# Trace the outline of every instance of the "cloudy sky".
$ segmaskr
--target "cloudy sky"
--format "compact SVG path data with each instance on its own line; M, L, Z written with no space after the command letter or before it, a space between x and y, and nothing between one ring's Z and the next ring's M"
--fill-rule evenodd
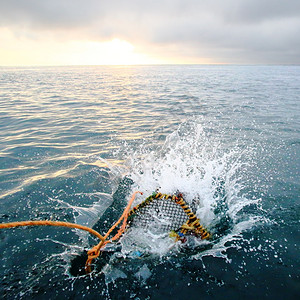
M140 64L163 63L216 63L249 64L300 64L300 0L106 0L0 0L0 65L54 65Z

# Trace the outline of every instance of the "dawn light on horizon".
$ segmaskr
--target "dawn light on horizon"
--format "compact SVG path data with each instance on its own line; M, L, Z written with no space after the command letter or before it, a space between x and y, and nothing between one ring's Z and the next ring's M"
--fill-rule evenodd
M300 30L300 2L295 0L287 1L271 0L223 1L219 0L209 1L171 1L167 0L157 1L114 1L110 2L93 0L85 1L62 1L14 0L6 1L0 0L0 66L53 65L107 65L150 64L300 64L300 49L297 36Z

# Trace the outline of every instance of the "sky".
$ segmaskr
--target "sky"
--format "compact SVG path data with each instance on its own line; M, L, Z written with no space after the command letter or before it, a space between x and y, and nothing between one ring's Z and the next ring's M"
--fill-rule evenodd
M120 65L143 64L300 64L300 0L105 0L0 0L0 66L79 65Z

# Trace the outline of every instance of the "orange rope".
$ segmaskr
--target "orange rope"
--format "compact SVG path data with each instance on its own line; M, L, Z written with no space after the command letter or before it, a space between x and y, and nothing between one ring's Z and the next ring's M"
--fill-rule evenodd
M18 222L4 223L0 224L0 229L13 228L13 227L30 226L59 226L79 229L87 231L92 234L99 238L102 242L103 241L105 240L103 236L101 234L94 230L88 227L73 223L56 221L42 220L38 220L40 221L22 221Z
M88 232L94 235L100 239L100 243L95 246L90 250L88 252L88 258L85 267L88 274L91 270L91 264L93 260L99 256L101 249L105 247L105 245L120 238L125 231L127 223L128 213L137 193L143 194L137 190L132 196L129 202L122 215L119 219L107 232L104 237L96 231L88 227L73 223L56 221L45 220L31 221L27 221L4 223L0 224L0 229L4 229L9 228L25 226L60 226L64 227L80 229ZM107 239L112 231L120 224L123 219L123 223L115 236L108 240Z
M97 245L92 248L92 249L88 251L88 258L85 265L86 272L89 273L91 272L91 265L92 261L100 255L100 250L105 247L105 245L120 238L124 232L126 228L128 216L130 209L132 204L135 199L136 194L138 193L142 195L144 193L137 191L135 192L134 192L129 202L122 215L119 219L108 231L105 235L103 240ZM120 224L123 219L123 223L122 225L115 236L114 236L109 240L107 240L107 239L112 231Z

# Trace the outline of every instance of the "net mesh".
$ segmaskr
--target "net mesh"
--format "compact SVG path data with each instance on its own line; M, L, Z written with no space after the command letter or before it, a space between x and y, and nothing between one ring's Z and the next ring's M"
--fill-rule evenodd
M174 230L175 231L179 230L182 225L187 222L189 218L180 205L173 202L172 200L163 198L164 199L155 199L144 206L138 209L132 216L132 218L129 224L132 227L140 227L146 229L154 229L157 231L165 232Z
M176 233L177 239L182 239L185 234L193 233L193 234L201 236L202 240L209 237L209 233L200 225L199 220L183 199L181 194L173 196L159 193L150 196L144 201L129 212L128 219L127 228L136 227L152 230L150 231L169 232L173 231Z

